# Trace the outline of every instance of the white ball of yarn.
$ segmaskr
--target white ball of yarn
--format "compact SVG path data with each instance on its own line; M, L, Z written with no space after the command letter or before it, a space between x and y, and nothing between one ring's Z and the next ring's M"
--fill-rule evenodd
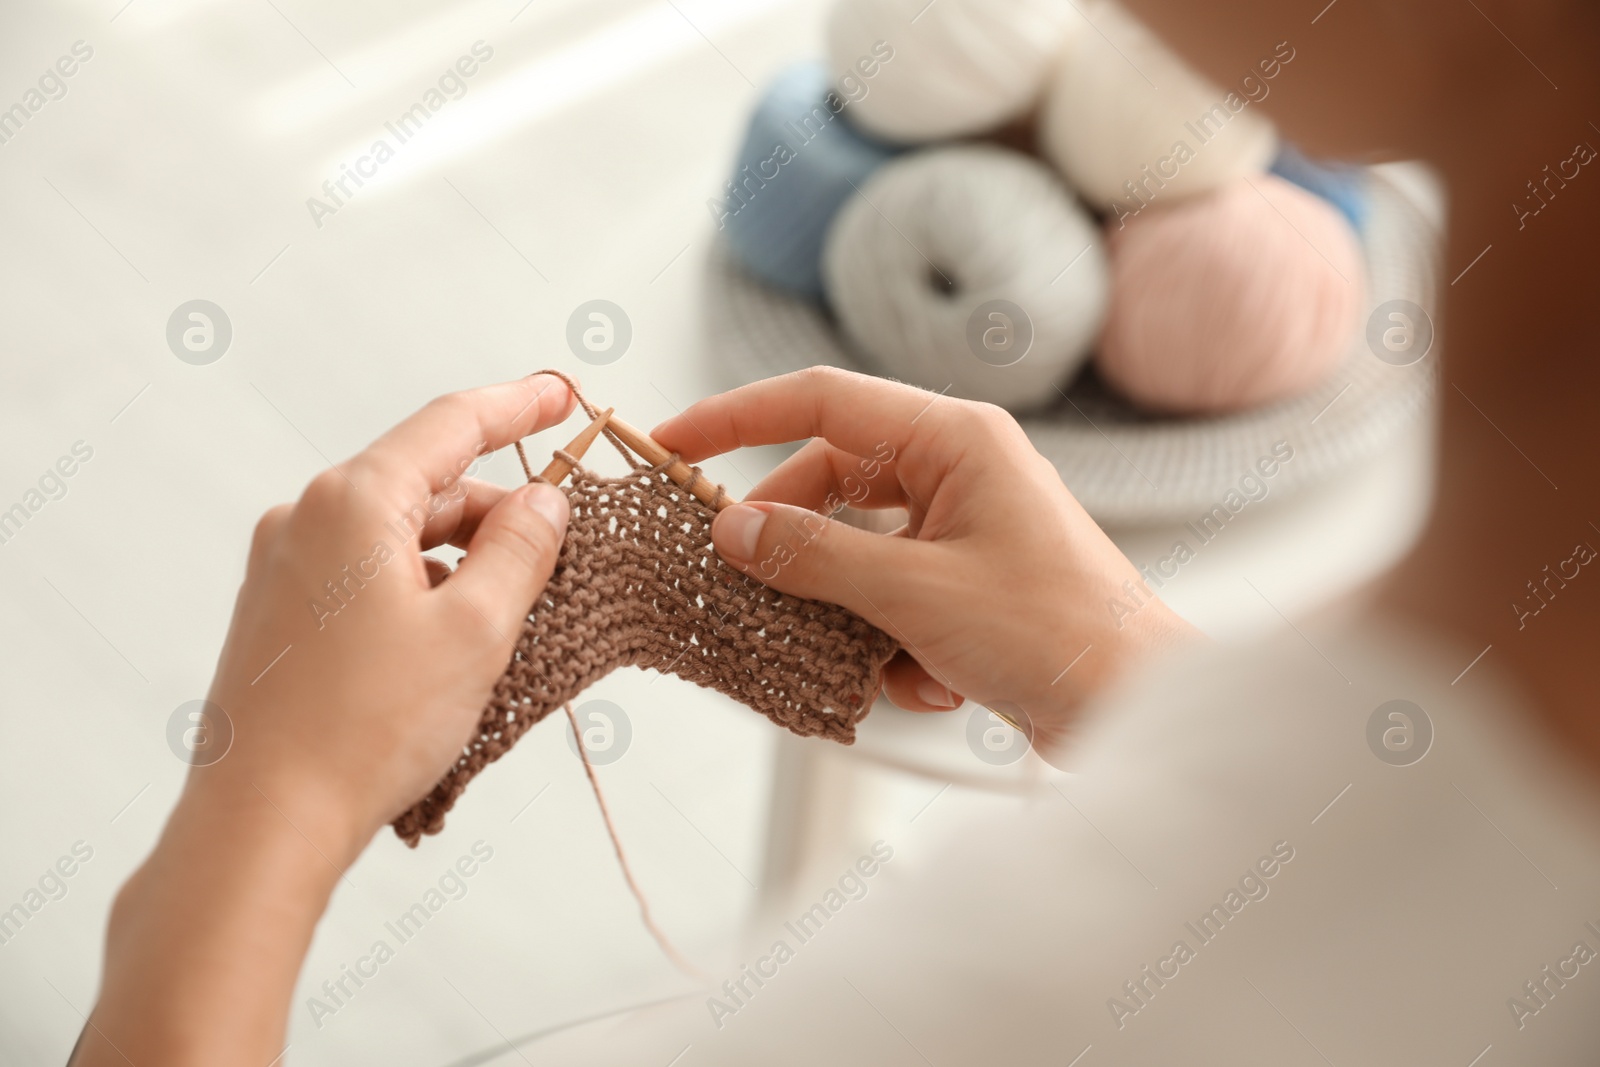
M824 247L823 270L826 293L843 332L862 357L881 373L913 384L1022 411L1049 405L1086 361L1105 314L1108 297L1108 265L1097 225L1048 168L1026 156L992 146L966 145L917 152L883 166L844 207L833 222Z
M1103 211L1137 213L1143 203L1174 200L1208 191L1240 176L1265 171L1277 152L1275 127L1240 95L1217 87L1194 72L1118 4L1103 1L1086 5L1085 15L1094 28L1068 36L1043 108L1039 130L1040 148L1087 201ZM1241 107L1236 112L1226 105L1230 94Z
M856 126L884 140L908 143L955 137L987 131L1021 115L1039 98L1064 37L1083 22L1066 0L909 0L837 0L826 28L830 65L842 96L851 101L846 113Z

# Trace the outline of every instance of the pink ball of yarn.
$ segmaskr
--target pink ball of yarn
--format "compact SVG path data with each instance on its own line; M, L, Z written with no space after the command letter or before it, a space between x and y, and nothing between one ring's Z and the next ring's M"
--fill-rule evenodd
M1350 346L1365 299L1364 265L1357 237L1340 213L1318 198L1275 176L1259 175L1234 181L1209 194L1169 205L1152 204L1118 228L1114 220L1107 226L1113 295L1096 362L1102 377L1136 403L1158 411L1191 414L1221 413L1277 401L1308 390L1330 373Z

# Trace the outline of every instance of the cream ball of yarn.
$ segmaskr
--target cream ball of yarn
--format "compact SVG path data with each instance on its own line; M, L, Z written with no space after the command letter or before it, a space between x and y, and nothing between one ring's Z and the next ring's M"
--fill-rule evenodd
M863 130L885 141L912 143L963 136L989 130L1017 117L1038 101L1052 65L1070 29L1088 29L1067 0L899 0L838 0L831 12L826 34L830 64L840 95L850 101L847 117Z
M1152 207L1122 225L1108 222L1113 297L1095 363L1103 379L1134 402L1153 410L1189 414L1216 414L1264 404L1302 393L1324 379L1339 363L1352 342L1365 301L1365 264L1354 231L1334 206L1284 180L1271 175L1239 179L1212 193L1166 207Z
M1084 7L1093 29L1067 37L1040 114L1039 139L1041 150L1090 204L1109 214L1138 210L1141 205L1197 195L1242 175L1265 171L1276 155L1277 137L1273 126L1242 93L1215 86L1191 70L1157 38L1116 3L1098 2Z
M1049 405L1083 365L1104 318L1108 294L1108 269L1098 226L1045 165L1018 153L985 144L930 149L904 156L880 168L836 216L824 245L823 272L826 295L847 340L881 374L927 388L1024 411Z

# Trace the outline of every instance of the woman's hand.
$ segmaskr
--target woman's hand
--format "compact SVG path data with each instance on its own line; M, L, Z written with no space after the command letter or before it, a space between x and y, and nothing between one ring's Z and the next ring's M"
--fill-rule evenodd
M692 463L739 447L813 439L752 491L746 504L725 508L712 528L721 557L781 591L843 605L898 639L905 651L885 668L885 689L896 704L913 711L958 707L964 696L1030 719L1036 745L1046 748L1064 736L1079 705L1147 651L1179 640L1192 630L1151 593L1139 573L1066 490L1053 466L1035 450L1015 420L998 407L943 397L900 384L829 368L818 368L756 383L700 402L652 432L659 442ZM846 504L861 508L906 508L910 519L896 537L867 532L824 518ZM1129 617L1112 612L1112 600L1143 605Z
M569 513L565 493L537 483L512 491L461 476L479 456L568 417L575 400L559 378L539 376L439 398L345 464L316 476L297 503L272 509L260 520L210 698L228 714L237 736L232 750L216 767L196 768L192 788L261 791L281 806L304 806L317 824L329 827L329 853L351 860L379 829L423 795L458 757L510 655L524 618L552 572ZM469 551L453 575L421 551L447 542Z
M569 515L565 493L541 483L510 491L460 476L477 457L565 419L575 400L559 378L538 377L439 398L346 463L315 478L296 505L275 508L260 520L209 699L224 712L206 724L215 744L232 743L215 763L194 767L156 850L120 891L108 931L104 986L73 1064L267 1064L281 1052L289 998L315 925L333 889L375 833L427 791L459 755L509 658L523 619L553 570ZM454 574L421 552L448 541L469 552Z

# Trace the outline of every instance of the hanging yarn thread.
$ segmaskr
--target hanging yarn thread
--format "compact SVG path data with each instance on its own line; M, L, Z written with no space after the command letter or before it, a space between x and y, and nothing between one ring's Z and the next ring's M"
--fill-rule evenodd
M571 705L567 703L564 708L584 769L627 886L639 906L642 923L666 956L683 972L693 977L702 978L702 973L687 960L655 922L651 914L647 899L635 880L598 780L596 776Z
M928 150L896 160L874 176L834 222L823 256L828 296L843 331L865 360L884 374L927 388L1023 410L1052 402L1086 360L1104 315L1108 284L1105 258L1097 226L1046 167L1027 157L998 147L969 145Z

